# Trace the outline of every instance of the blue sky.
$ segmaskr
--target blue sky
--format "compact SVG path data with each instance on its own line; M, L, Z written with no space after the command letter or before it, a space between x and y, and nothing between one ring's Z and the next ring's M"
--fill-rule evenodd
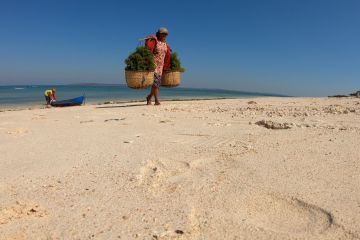
M137 47L139 38L152 34L162 25L170 30L168 41L174 51L178 52L186 71L183 80L183 87L217 88L307 96L320 96L352 92L360 88L360 0L301 0L193 1L99 1L86 0L32 1L0 0L0 84L62 84L84 82L124 83L124 58Z

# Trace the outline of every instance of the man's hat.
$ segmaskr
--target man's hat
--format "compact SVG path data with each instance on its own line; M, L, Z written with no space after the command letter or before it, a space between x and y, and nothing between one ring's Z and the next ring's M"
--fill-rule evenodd
M164 34L168 35L169 33L167 29L168 28L162 27L160 29L159 27L158 33L161 34L161 33Z

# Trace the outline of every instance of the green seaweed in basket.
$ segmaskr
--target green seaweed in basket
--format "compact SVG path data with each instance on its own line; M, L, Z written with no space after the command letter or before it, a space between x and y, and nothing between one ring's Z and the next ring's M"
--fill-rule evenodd
M181 62L179 58L178 57L176 52L175 52L171 54L171 58L170 69L168 70L175 72L183 72L186 70L181 66Z
M126 66L125 70L130 71L153 71L155 70L155 66L153 54L151 52L147 47L140 47L136 48L135 52L131 53L125 61Z

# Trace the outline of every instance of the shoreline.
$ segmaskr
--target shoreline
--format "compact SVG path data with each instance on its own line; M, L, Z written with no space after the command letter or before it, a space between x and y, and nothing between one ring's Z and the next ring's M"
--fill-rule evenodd
M205 101L209 101L239 99L258 99L265 98L269 99L274 98L280 98L287 99L285 98L294 99L360 99L354 96L349 96L340 98L331 96L307 97L285 96L245 96L241 97L217 97L211 98L213 97L207 98L180 98L164 99L160 102L178 102ZM33 110L38 109L47 109L44 104L37 104L33 105L23 105L19 106L15 105L14 106L4 107L0 106L0 113L4 112L15 111ZM97 102L85 102L84 106L90 106L113 105L118 104L139 103L146 103L143 105L147 105L145 100L109 100L111 101ZM68 107L59 107L62 108L70 108ZM49 107L52 108L57 108L55 107Z
M85 95L87 98L87 102L91 104L100 104L106 102L119 102L142 101L148 93L148 89L145 89L134 91L124 86L77 86L79 85L69 86L58 86L57 91L62 94L57 96L58 100L70 99L79 96ZM265 93L261 93L240 91L236 91L221 89L191 88L183 88L179 87L174 89L168 88L162 88L161 100L179 100L184 99L188 100L205 99L234 98L246 98L256 96L277 96L282 97L282 95ZM47 87L43 86L33 87L20 90L14 90L14 86L5 86L0 88L0 110L9 109L40 108L45 105L44 98L42 97L43 93Z
M203 98L180 98L164 99L160 101L162 102L193 101L207 101L214 100L235 99L242 99L263 98L268 98L277 97L279 96L247 96L243 97L225 97ZM35 104L33 105L23 105L17 106L17 105L6 107L4 107L0 106L0 112L13 111L31 110L38 109L46 109L45 104ZM108 100L110 101L98 102L85 102L84 106L102 105L117 104L136 103L140 103L145 102L145 106L146 104L146 100ZM280 98L292 98L294 97L283 96L285 97L278 97ZM62 107L65 108L69 108L67 107ZM53 108L55 107L50 107Z

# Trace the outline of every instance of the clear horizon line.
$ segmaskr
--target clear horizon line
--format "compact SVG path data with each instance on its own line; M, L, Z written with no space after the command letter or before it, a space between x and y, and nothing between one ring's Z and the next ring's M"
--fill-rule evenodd
M102 86L127 86L126 84L116 83L106 83L86 82L79 82L79 83L49 84L18 84L8 85L10 84L4 85L0 84L0 87L13 87L23 86L21 87L28 86L78 86L89 86L93 85ZM234 90L218 88L195 87L179 87L177 88L185 89L206 90L217 90L221 91L238 92L250 94L258 94L271 96L288 97L292 97L294 96L284 94L274 93L260 92L254 91Z

